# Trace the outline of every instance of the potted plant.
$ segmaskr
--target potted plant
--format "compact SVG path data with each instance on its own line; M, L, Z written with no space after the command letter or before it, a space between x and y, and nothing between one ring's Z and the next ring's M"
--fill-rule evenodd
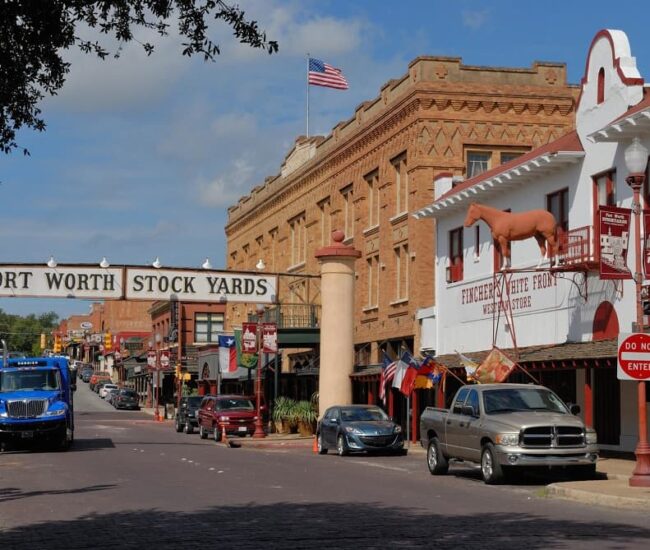
M280 396L275 399L272 415L272 419L274 423L276 432L277 433L285 434L290 433L293 416L293 411L296 402L294 400L287 397Z
M304 400L297 402L295 409L295 413L298 425L298 430L301 436L310 436L314 434L317 417L317 412L311 401Z

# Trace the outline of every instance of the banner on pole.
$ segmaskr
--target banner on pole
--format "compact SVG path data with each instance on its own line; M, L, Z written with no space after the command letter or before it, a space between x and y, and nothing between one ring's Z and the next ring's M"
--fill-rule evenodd
M241 339L242 353L257 353L257 323L242 323L242 335Z
M650 278L650 210L643 210L644 231L643 262L644 277L647 279Z
M262 327L263 349L263 353L276 354L278 350L277 341L277 325L274 323L263 323Z
M627 265L627 255L630 233L631 210L612 206L600 206L599 214L600 252L600 260L599 265L600 279L631 279L632 275Z

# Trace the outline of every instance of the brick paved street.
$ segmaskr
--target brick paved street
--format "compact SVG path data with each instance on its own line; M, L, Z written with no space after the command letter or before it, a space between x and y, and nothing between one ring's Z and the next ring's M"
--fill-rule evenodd
M77 395L77 442L69 453L11 451L0 455L0 548L206 548L393 548L453 548L481 542L481 548L638 548L650 541L645 515L542 498L539 486L527 482L512 486L486 487L471 470L456 468L456 474L434 479L427 472L422 452L403 457L345 457L315 455L308 449L229 449L193 435L177 434L170 423L155 423L141 412L112 411L81 383Z

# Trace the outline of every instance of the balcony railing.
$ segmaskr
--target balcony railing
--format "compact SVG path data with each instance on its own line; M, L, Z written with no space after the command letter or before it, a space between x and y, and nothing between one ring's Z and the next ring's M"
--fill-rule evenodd
M314 304L279 304L279 305L268 307L265 311L262 320L264 322L272 322L277 324L278 329L301 328L318 328L320 325L321 306ZM249 313L248 322L257 322L257 315Z
M583 267L587 268L597 260L593 250L593 230L589 225L564 232L559 234L558 259L558 268Z

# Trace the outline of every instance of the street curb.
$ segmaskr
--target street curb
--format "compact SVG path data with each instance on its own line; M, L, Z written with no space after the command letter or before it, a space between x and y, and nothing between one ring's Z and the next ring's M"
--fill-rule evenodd
M648 499L643 499L631 497L624 497L572 488L567 487L561 484L553 484L547 486L544 491L545 496L550 497L556 497L580 502L588 504L593 504L611 507L647 510L648 506Z

